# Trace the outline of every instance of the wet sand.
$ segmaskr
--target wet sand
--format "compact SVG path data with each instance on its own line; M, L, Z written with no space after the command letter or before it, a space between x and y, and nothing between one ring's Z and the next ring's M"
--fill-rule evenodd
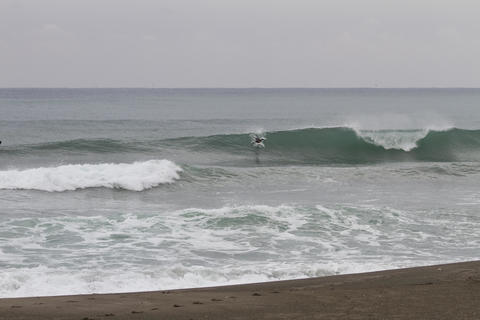
M98 319L249 319L459 319L480 319L480 261L348 275L232 286L137 293L84 295L29 298L0 299L0 319L73 319L77 320Z

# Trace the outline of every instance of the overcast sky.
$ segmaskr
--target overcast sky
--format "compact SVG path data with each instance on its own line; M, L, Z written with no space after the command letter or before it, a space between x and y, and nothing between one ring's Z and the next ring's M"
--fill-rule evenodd
M102 0L0 0L0 87L376 87L480 87L480 1L476 0L397 0Z

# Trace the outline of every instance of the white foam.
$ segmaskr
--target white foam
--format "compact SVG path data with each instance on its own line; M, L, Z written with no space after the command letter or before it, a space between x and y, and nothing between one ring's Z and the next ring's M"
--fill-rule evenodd
M37 190L53 192L70 191L80 189L100 187L122 189L134 191L140 191L158 186L162 184L170 183L179 178L179 173L183 170L174 163L168 160L149 160L149 161L129 163L79 164L64 165L56 167L45 167L23 170L14 170L0 171L0 189L14 189Z
M142 213L119 213L116 209L98 216L62 215L53 217L13 218L0 222L0 259L3 263L0 279L0 297L9 297L158 290L279 280L368 271L472 259L478 251L479 237L463 237L478 229L480 222L474 217L462 221L457 213L449 213L439 216L437 211L419 213L370 204L361 206L327 205L305 206L284 204L279 206L259 205L233 205L211 209L193 208L165 211L155 207ZM445 232L445 225L451 228Z
M0 275L0 297L5 298L37 296L47 296L98 293L113 293L178 289L240 284L324 276L328 275L374 271L395 267L410 266L409 264L393 263L389 261L382 263L370 263L340 262L313 263L291 262L284 263L270 262L237 266L233 265L221 268L211 268L200 266L188 266L177 264L155 268L150 268L147 272L141 268L119 269L111 270L104 268L84 269L72 271L65 268L50 268L43 266L18 269L4 269Z
M418 141L424 138L428 134L429 130L414 130L412 131L357 131L357 134L365 140L367 141L383 147L386 149L394 149L408 151L412 150L418 146Z
M355 131L357 135L366 141L388 149L395 149L399 150L410 151L418 146L418 141L425 137L431 131L446 131L455 127L449 122L439 119L425 118L429 121L423 121L423 118L412 118L406 115L392 114L384 114L366 118L359 118L354 121L348 121L342 126L350 128Z

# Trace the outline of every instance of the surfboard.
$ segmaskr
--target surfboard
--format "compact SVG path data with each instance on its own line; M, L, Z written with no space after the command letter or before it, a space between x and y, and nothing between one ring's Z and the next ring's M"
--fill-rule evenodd
M263 142L258 142L260 143L254 142L253 141L252 145L257 148L265 148L265 144L264 146Z

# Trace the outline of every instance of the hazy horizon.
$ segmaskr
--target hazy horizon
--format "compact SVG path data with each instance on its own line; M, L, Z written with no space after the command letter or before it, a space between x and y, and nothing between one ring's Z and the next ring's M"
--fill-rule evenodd
M337 89L340 90L345 89L374 90L378 89L380 90L384 89L389 90L406 90L410 89L414 90L417 89L421 90L423 89L427 90L430 89L434 90L451 89L480 89L480 87L461 87L463 86L451 87L402 87L148 87L144 86L128 87L87 87L89 86L81 87L43 87L19 87L0 87L0 90L9 89L73 89L71 90L78 89L144 89L187 90L226 90L230 89L235 90L261 90L278 89L293 90L297 89L316 90L329 89L333 90Z
M0 0L0 87L69 88L370 88L480 88L480 38L480 3L469 0L449 1L393 1L365 0L361 4L353 0L319 2L308 0L289 1L247 0L242 1L146 0L61 1L53 0Z

